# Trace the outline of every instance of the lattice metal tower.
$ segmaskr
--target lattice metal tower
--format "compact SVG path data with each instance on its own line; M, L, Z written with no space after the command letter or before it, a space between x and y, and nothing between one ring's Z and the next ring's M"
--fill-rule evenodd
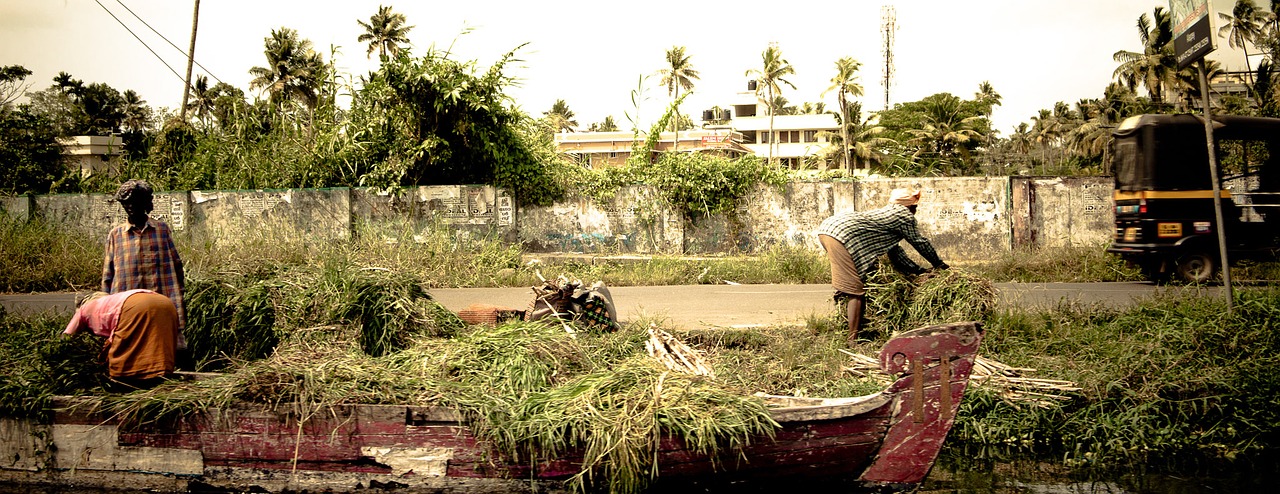
M884 60L883 76L884 98L884 110L890 109L890 90L894 73L893 48L895 34L897 30L896 17L896 9L891 5L883 5L881 9L882 17L882 26L883 44L882 53Z

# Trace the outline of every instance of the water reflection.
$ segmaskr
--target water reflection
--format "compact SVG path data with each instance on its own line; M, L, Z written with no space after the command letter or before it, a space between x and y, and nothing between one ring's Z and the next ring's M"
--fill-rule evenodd
M1017 493L1072 494L1099 493L1202 494L1232 492L1273 492L1273 481L1280 472L1280 463L1273 461L1261 461L1246 465L1238 464L1186 467L1176 472L1157 472L1141 467L1127 471L1083 473L1071 470L1059 463L1044 461L1011 459L1007 457L997 460L962 457L956 450L948 448L943 451L929 476L917 492L924 493Z

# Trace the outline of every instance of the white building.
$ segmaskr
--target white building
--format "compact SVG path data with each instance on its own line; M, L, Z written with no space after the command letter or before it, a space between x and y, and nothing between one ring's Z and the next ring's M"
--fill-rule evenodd
M767 92L757 91L757 81L749 80L744 91L738 92L733 101L729 126L742 133L745 147L761 157L768 157L770 153L769 146L773 145L772 155L774 159L791 168L798 168L804 164L806 158L818 154L831 143L819 134L823 132L839 133L839 122L837 116L832 114L773 115L773 134L777 139L772 139L770 133L770 117L768 111Z

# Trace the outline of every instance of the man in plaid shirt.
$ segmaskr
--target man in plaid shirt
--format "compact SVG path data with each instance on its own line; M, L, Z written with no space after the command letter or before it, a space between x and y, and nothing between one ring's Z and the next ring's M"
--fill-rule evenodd
M115 226L107 236L102 278L102 292L115 293L138 289L150 290L164 295L173 301L178 313L178 350L186 349L186 341L182 334L185 324L184 287L185 282L183 264L172 239L170 227L164 222L148 216L153 209L153 194L151 186L143 180L129 180L120 186L114 198L124 209L128 219L128 223Z
M836 298L848 298L847 314L850 346L855 343L860 326L865 298L864 278L877 268L879 256L887 254L896 269L909 275L922 274L925 270L909 258L899 243L905 239L936 269L945 269L949 267L939 256L929 241L919 233L914 216L921 192L904 189L896 189L891 192L889 204L884 207L867 211L845 211L832 216L823 221L817 230L818 238L828 256L832 269L832 283L837 292Z

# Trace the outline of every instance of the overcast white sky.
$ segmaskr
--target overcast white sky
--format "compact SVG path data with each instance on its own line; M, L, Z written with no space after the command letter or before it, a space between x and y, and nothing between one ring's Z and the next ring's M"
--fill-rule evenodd
M363 31L356 20L368 21L381 4L407 16L414 55L433 45L441 49L453 46L457 59L478 61L481 71L506 52L528 42L518 53L523 62L504 71L521 82L508 92L527 113L540 116L557 99L565 99L583 129L611 114L620 127L630 129L625 113L636 113L630 97L641 75L652 74L664 66L666 49L684 45L701 77L681 110L697 118L712 105L729 106L735 92L745 89L745 71L760 66L762 50L775 41L796 71L783 95L794 104L821 100L839 57L850 56L862 62L863 108L876 111L883 107L882 5L894 5L897 25L893 52L896 70L890 92L891 103L910 102L941 91L971 99L982 81L989 81L1004 100L992 118L1002 136L1054 102L1100 97L1117 64L1111 59L1116 50L1140 50L1137 17L1169 2L1158 0L907 0L618 2L609 0L518 1L472 0L394 2L390 0L206 0L201 3L195 57L200 66L194 70L248 91L249 68L265 64L262 47L273 28L294 28L328 58L330 45L339 47L338 69L354 75L366 74L374 65L356 39ZM61 70L86 83L103 82L119 90L135 89L151 106L176 108L181 101L185 56L131 14L130 10L184 52L189 44L194 2L175 0L0 0L0 65L21 65L33 71L30 90L46 89ZM655 76L649 80L649 104L640 110L641 121L650 121L670 98ZM1245 70L1243 56L1215 36L1216 51L1208 55L1229 70ZM107 12L111 11L160 56L154 55ZM1228 13L1235 0L1211 0L1216 11ZM828 107L834 107L834 95L827 95Z

